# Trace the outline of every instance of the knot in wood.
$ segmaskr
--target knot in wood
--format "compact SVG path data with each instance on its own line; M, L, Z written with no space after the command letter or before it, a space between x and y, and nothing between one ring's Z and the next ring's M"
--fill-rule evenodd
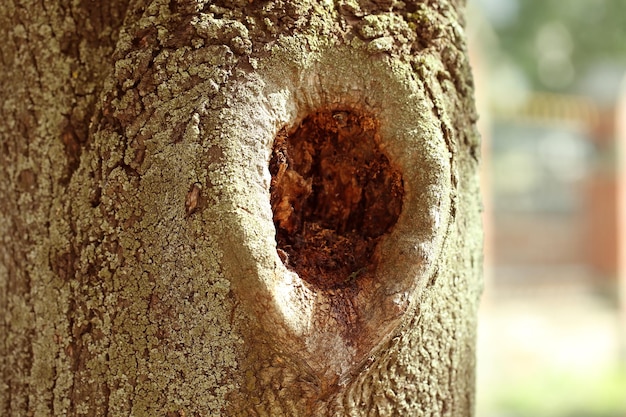
M309 115L292 132L282 129L275 139L270 164L272 178L270 192L278 249L286 266L308 282L322 288L334 288L348 285L363 274L374 271L376 267L375 249L381 238L393 228L401 212L404 192L401 173L391 163L381 149L377 121L372 117L347 110L337 111L322 111Z

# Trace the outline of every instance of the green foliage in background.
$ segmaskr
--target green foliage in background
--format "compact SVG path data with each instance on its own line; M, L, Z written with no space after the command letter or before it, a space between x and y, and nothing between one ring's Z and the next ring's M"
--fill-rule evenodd
M492 398L491 410L490 415L505 415L513 417L624 417L626 413L626 373L615 370L588 376L546 372L523 380L511 381L507 384L499 387Z
M569 92L595 88L596 80L622 72L626 65L626 1L619 0L477 0L478 4L498 37L500 52L512 60L524 72L532 90L545 90L559 92Z

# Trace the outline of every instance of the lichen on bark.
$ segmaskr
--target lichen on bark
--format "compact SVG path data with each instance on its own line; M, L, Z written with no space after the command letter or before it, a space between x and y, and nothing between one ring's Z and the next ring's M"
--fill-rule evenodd
M41 3L10 0L0 13L0 30L7 44L1 51L0 111L6 123L0 124L0 269L1 360L0 415L136 416L247 415L472 415L474 328L480 284L480 230L476 172L478 144L470 76L463 35L461 2L271 0L267 1L109 0L94 9L91 3L74 0ZM402 177L401 202L389 205L396 216L365 255L377 260L360 275L358 266L346 269L341 285L323 285L295 274L279 255L271 196L271 152L281 129L290 132L317 112L332 115L347 111L376 119L380 153ZM368 220L355 228L366 229L373 224Z

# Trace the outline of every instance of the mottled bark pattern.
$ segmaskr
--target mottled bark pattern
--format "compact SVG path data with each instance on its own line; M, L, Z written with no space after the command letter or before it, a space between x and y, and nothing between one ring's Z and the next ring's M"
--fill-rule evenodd
M97 2L82 0L5 1L0 11L0 67L0 289L0 415L15 416L431 416L473 415L476 308L480 292L481 242L476 170L479 145L474 123L473 87L466 55L461 1L329 0L108 0ZM343 289L317 287L288 272L277 252L270 200L270 162L273 140L282 128L291 129L313 111L362 111L380 118L383 151L402 172L405 194L398 223L376 250L382 268L354 279ZM402 104L415 102L411 116L398 111Z

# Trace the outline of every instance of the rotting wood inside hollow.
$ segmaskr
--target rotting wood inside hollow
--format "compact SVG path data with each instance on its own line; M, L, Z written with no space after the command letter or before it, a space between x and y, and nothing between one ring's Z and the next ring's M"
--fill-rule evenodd
M373 272L376 268L375 249L381 238L392 229L400 215L404 191L401 173L390 162L379 146L378 122L372 117L346 110L342 111L322 111L309 115L291 134L285 129L280 131L275 139L270 164L272 178L270 191L278 252L285 266L294 271L304 280L321 288L334 288L346 285L364 274Z

